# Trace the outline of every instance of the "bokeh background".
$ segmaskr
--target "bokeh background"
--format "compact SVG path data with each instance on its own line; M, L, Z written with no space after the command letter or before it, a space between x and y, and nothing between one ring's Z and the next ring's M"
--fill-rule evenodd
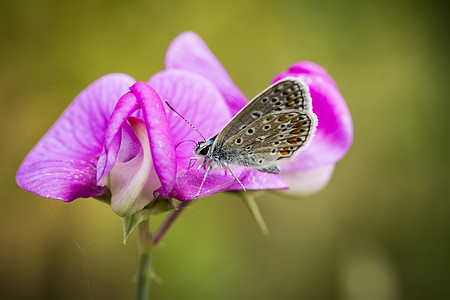
M325 190L311 197L296 200L264 195L258 201L271 231L270 237L263 236L240 200L231 196L217 195L200 201L184 213L166 237L155 257L155 268L163 283L152 286L155 299L450 299L450 283L449 122L448 21L445 6L436 1L202 1L198 0L184 1L67 1L51 0L29 1L1 0L0 5L0 105L1 127L0 292L2 299L132 299L134 295L133 275L135 271L137 252L134 236L123 246L121 221L108 206L92 199L79 199L69 204L36 196L16 187L15 173L21 161L77 94L94 80L107 73L122 72L144 81L163 68L164 53L171 40L182 31L193 30L203 38L227 69L236 83L249 98L268 84L272 77L296 61L311 60L325 67L335 79L352 113L355 130L354 144L346 157L337 164L333 178ZM157 225L160 217L150 221Z

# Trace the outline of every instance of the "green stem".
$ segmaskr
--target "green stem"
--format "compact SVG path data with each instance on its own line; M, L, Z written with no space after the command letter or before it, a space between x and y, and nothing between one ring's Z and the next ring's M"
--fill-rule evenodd
M149 231L149 223L148 218L138 224L138 240L139 258L137 274L136 300L146 300L150 299L150 294L151 282L154 276L154 273L152 268L153 252L154 247L157 245L182 212L187 206L191 205L190 201L181 201L175 210L170 213L160 226L153 237L151 235Z
M136 300L146 300L150 299L150 291L151 283L153 272L152 268L153 250L149 228L149 223L148 218L138 224L138 238L139 260L137 274Z
M254 219L257 223L260 228L260 229L264 235L268 235L269 231L267 226L262 216L258 206L254 198L254 194L252 192L248 191L246 192L239 192L239 195L250 211Z

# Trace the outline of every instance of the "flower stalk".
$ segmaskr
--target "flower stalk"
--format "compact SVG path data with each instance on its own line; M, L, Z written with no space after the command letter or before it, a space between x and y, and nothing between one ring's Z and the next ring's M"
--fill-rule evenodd
M153 275L152 261L153 259L153 247L151 237L149 230L149 223L148 219L147 219L138 224L138 237L137 241L138 243L139 257L137 273L136 292L136 300L146 300L150 299L150 292L151 282Z
M187 206L191 205L191 201L182 201L177 205L176 209L171 212L156 231L156 233L152 236L149 230L149 222L148 218L139 223L137 227L138 238L137 239L139 254L138 268L137 273L136 300L146 300L150 299L151 282L155 276L152 265L154 249L165 235L176 220Z

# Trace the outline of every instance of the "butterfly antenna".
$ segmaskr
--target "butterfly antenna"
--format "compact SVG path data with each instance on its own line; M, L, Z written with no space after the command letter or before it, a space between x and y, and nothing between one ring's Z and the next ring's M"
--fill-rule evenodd
M166 101L165 102L170 109L174 112L180 117L188 124L202 137L205 142L206 140L206 139L196 127L187 120L179 113Z

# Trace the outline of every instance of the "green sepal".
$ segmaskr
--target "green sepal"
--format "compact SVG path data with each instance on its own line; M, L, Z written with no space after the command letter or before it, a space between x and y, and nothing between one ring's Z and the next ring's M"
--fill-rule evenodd
M123 239L123 243L126 244L126 242L131 233L136 229L137 225L143 221L147 220L151 215L157 215L176 209L172 199L166 198L160 195L155 199L148 204L144 209L132 215L129 215L122 218L123 222L123 230L124 234Z
M147 210L149 211L149 215L158 215L175 209L176 207L173 201L173 199L167 198L161 195L158 196L158 197L145 206L143 210Z
M148 219L150 215L148 211L144 209L132 215L129 215L122 218L123 224L123 232L124 234L123 239L123 243L126 244L126 242L131 233L136 229L137 225L143 221Z

